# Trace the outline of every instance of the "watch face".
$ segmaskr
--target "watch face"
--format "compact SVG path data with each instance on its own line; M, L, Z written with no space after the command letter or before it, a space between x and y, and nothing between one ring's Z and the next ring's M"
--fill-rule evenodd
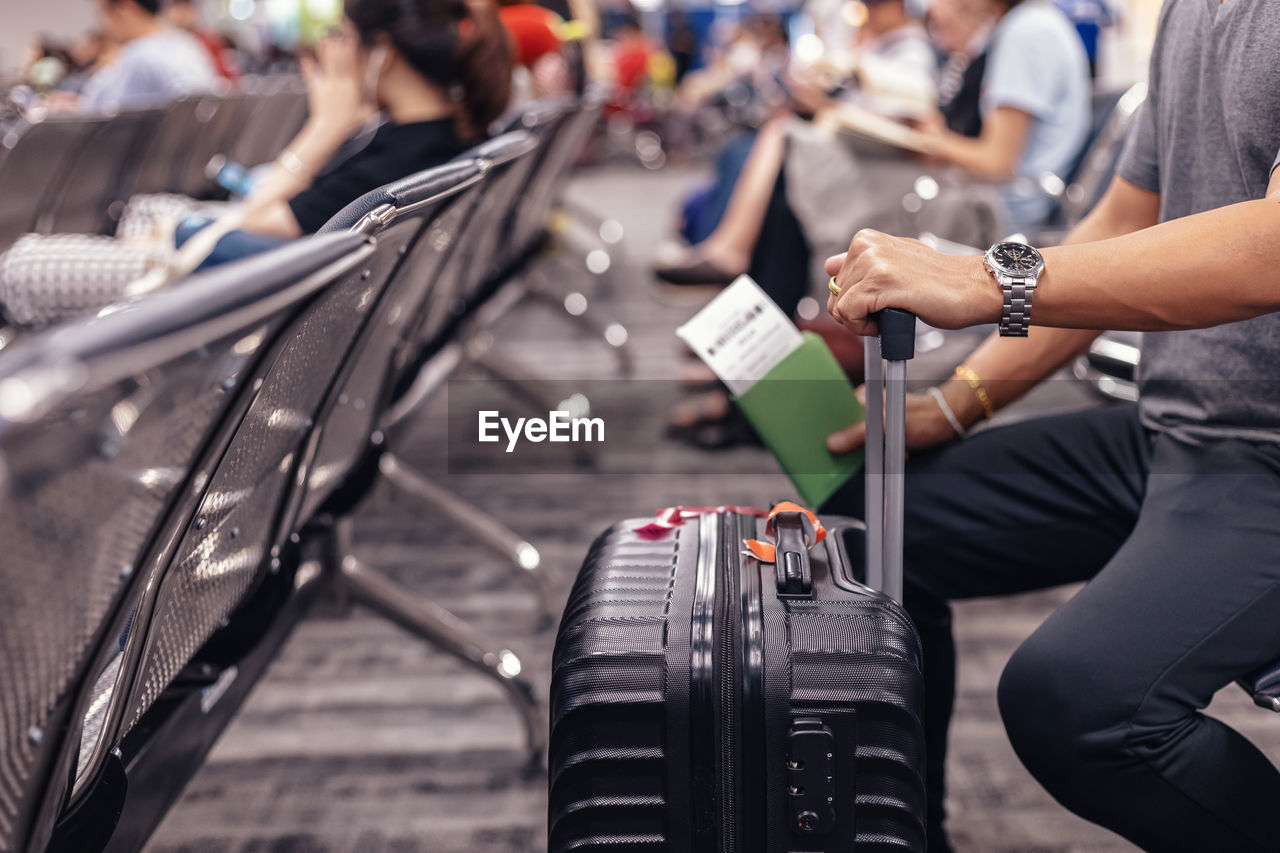
M1013 242L1001 242L992 247L989 257L992 264L1001 271L1016 276L1029 276L1038 272L1043 266L1043 258L1037 250L1025 244Z

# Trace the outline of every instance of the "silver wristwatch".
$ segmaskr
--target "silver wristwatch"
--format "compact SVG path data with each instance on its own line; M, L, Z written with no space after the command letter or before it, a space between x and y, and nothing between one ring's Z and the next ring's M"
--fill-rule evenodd
M1039 277L1044 268L1044 259L1040 252L1027 244L1015 242L997 242L985 253L984 262L987 269L1000 285L1003 293L1003 307L999 330L1001 336L1027 336L1030 324L1032 301Z

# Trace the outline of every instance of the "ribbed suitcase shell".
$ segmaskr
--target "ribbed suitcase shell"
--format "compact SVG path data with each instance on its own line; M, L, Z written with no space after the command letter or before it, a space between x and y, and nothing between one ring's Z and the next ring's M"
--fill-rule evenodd
M857 582L849 554L861 566L864 545L860 521L824 518L832 535L810 553L815 595L812 600L778 598L773 568L742 554L742 537L756 534L757 519L728 513L690 521L652 542L635 533L646 520L625 520L606 531L591 547L569 599L557 639L552 675L549 825L549 851L687 851L809 853L924 850L924 758L919 640L899 604ZM788 729L801 718L818 718L834 735L836 824L828 834L804 836L792 827L786 767ZM718 670L736 685L741 673L733 672L757 645L762 654L764 735L748 726L734 689L712 697L695 673L712 671L709 656L720 655ZM744 612L723 604L712 619L698 593L711 571L730 601L741 583L759 584L760 617L752 640L743 641ZM733 663L735 647L748 650Z

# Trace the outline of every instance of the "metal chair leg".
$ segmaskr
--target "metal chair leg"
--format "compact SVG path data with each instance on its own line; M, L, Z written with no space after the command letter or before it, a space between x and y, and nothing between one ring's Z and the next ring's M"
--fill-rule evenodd
M614 350L619 376L627 378L633 375L634 361L629 343L631 335L622 323L599 309L582 290L565 290L549 283L551 279L543 269L530 276L525 286L526 295L564 313L570 321L584 330L587 334L600 337ZM593 280L599 283L591 290L599 296L612 290L610 269L607 265L601 269L592 271ZM555 263L566 270L568 281L580 280L576 265L568 264L564 258L554 258Z
M552 306L561 308L570 321L592 335L602 338L614 351L618 366L618 374L625 379L633 375L634 361L629 343L630 337L629 332L623 324L600 310L580 291L561 293L540 285L529 287L529 295Z
M504 690L509 700L520 715L531 765L541 764L546 748L545 714L532 686L520 677L522 665L518 657L508 649L494 650L466 624L445 609L417 595L383 575L353 555L349 554L342 559L340 570L342 578L353 600L365 606L416 636L429 642L498 683Z
M571 418L589 417L591 410L590 399L567 383L530 375L527 366L493 345L493 335L487 331L480 333L471 340L476 346L469 347L469 364L481 369L536 412L561 411L567 412ZM573 443L567 450L577 467L594 468L598 457L593 446L585 443Z
M536 547L495 518L449 491L442 488L406 465L389 451L379 459L380 472L390 485L448 518L483 544L504 558L532 583L543 612L542 627L549 626L555 619L557 611L547 577L541 569L541 557Z

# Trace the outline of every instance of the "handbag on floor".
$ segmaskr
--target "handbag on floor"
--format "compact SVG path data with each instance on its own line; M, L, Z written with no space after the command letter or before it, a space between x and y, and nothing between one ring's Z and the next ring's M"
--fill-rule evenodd
M572 851L740 853L848 853L925 850L923 687L919 638L901 605L905 364L914 352L914 318L902 312L881 312L882 342L868 341L868 520L817 517L786 501L766 513L744 507L671 508L652 520L626 520L609 529L591 546L569 599L557 637L552 672L548 849L553 853Z

